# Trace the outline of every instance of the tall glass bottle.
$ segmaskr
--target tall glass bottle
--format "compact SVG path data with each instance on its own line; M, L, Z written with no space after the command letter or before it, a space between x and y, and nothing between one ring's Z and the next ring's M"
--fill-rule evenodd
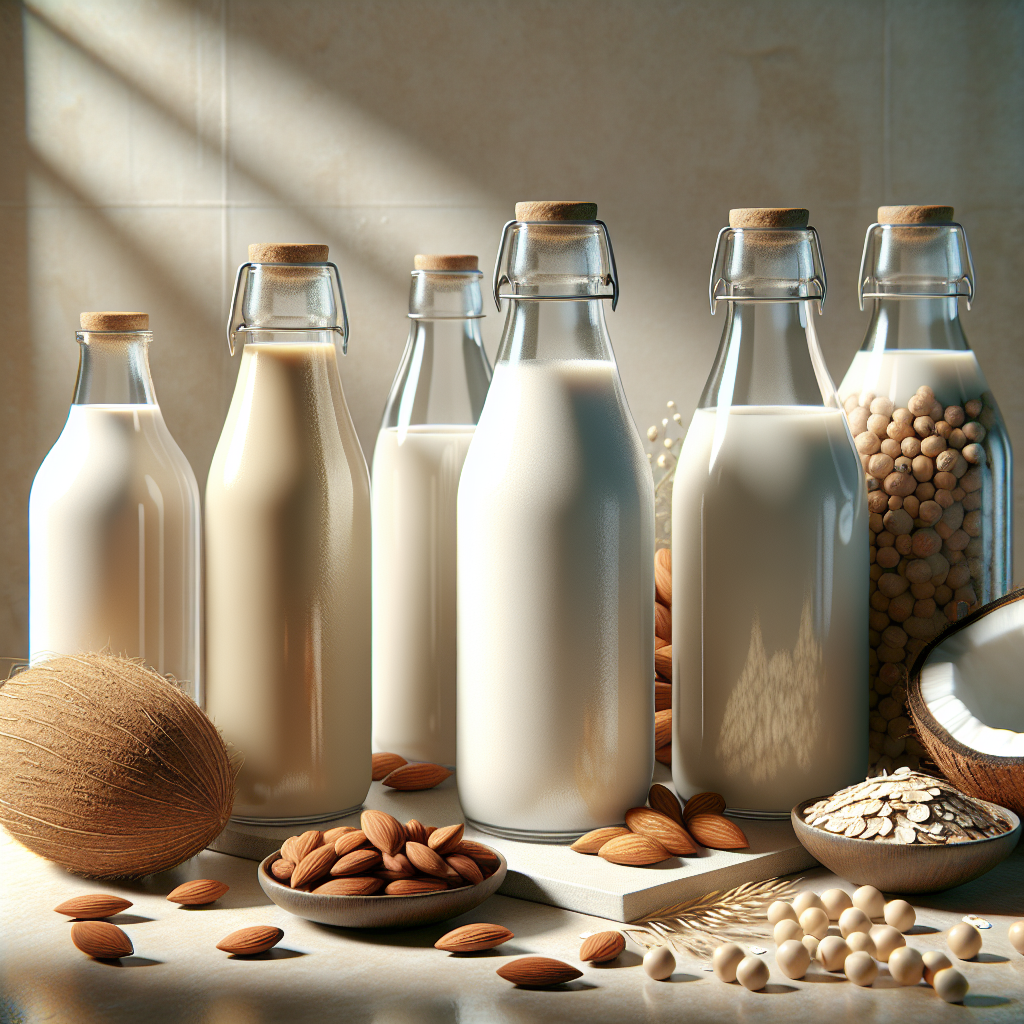
M491 387L464 466L458 500L458 775L460 796L467 819L485 831L527 840L568 841L595 827L622 822L626 809L644 802L653 770L653 613L654 495L645 453L625 400L605 322L602 299L618 297L618 286L608 234L594 203L517 203L515 220L505 226L495 272L494 295L510 302Z
M973 268L964 228L955 222L952 206L879 207L878 221L867 229L859 283L861 306L870 298L873 310L866 337L839 389L866 476L871 544L870 647L871 760L877 771L905 765L916 767L924 748L907 731L905 675L924 646L949 623L1010 590L1012 569L1012 452L1002 416L961 325L958 299L974 299Z
M416 255L410 288L410 335L384 411L373 457L373 748L395 752L410 760L455 765L456 744L456 502L461 471L487 392L491 371L481 339L482 300L477 256L460 255Z
M159 672L170 675L198 702L202 702L200 627L200 495L192 469L165 425L155 394L147 353L152 337L147 313L90 312L81 314L80 361L74 397L65 426L35 476L29 502L29 606L30 660L35 663L51 655L104 650L143 660Z
M857 455L818 345L812 310L825 299L825 275L816 233L809 227L807 210L731 210L728 227L720 233L711 275L711 303L727 302L726 322L714 366L679 455L673 493L673 781L681 796L709 790L722 793L731 812L762 817L787 816L795 803L863 779L867 766L866 650L867 524Z
M288 824L333 819L360 807L370 784L370 502L368 473L341 386L334 338L348 335L340 278L325 245L260 244L249 247L249 262L240 266L228 329L230 347L239 332L245 339L236 387L210 470L206 491L207 711L226 737L245 756L237 780L234 819L243 822Z

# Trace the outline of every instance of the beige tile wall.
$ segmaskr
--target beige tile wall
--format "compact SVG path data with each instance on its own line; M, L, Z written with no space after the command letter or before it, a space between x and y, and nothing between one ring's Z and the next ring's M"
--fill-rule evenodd
M26 508L31 476L61 427L75 377L77 313L94 308L148 309L156 335L152 359L164 415L203 481L235 381L223 331L233 272L253 240L327 240L345 279L354 330L343 382L368 457L386 393L405 340L408 274L415 251L474 251L490 266L501 228L518 198L594 198L614 234L623 298L610 322L627 394L641 429L660 417L669 398L689 417L710 368L720 327L707 308L707 277L716 232L736 205L807 205L821 234L831 286L820 330L829 366L838 381L862 339L867 317L857 311L854 287L864 230L880 202L952 202L969 232L976 261L979 298L965 325L1024 454L1024 5L1008 0L774 0L516 0L289 0L0 0L0 336L4 394L0 523L0 655L21 656L26 648ZM492 310L483 329L493 354L502 321Z

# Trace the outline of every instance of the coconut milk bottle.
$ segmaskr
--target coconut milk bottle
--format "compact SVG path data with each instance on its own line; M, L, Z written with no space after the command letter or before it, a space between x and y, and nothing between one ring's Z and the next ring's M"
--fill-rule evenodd
M29 507L29 609L30 659L35 664L51 655L104 650L142 660L162 674L170 675L198 702L202 701L200 626L200 520L198 487L189 464L168 430L156 398L147 355L152 338L146 313L81 313L80 364L74 398L63 431L41 465L32 486Z
M361 806L370 782L370 502L368 473L341 387L334 337L348 334L339 275L324 245L250 245L250 261L240 267L228 332L230 344L239 332L245 339L237 384L211 466L206 490L207 712L243 757L234 807L235 820L253 823L297 823L337 818Z
M684 798L702 790L722 793L732 813L781 818L800 800L862 780L867 767L866 647L867 527L858 459L815 335L813 306L825 298L825 278L816 233L807 226L807 210L731 210L729 227L720 232L711 279L712 311L721 299L728 305L717 359L680 453L673 490L673 781Z
M477 256L460 255L416 255L410 295L410 336L385 409L373 457L373 748L397 753L409 760L455 765L456 743L456 502L461 471L486 394L491 372L478 327L483 314Z
M515 220L506 224L495 273L495 297L510 303L491 386L463 470L458 499L458 781L464 814L475 826L495 834L536 841L568 841L593 828L622 822L625 810L644 803L653 770L654 494L644 450L626 403L606 327L602 299L617 299L618 285L607 231L593 203L517 203Z

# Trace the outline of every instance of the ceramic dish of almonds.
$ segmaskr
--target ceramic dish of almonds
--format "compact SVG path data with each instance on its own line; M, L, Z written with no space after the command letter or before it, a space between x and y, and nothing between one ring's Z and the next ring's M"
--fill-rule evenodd
M409 927L444 920L474 908L499 889L508 868L503 857L491 848L464 838L464 825L427 826L414 819L404 824L385 812L368 809L362 813L359 828L344 826L321 832L315 829L290 838L260 864L258 876L262 889L282 909L320 923L352 928Z

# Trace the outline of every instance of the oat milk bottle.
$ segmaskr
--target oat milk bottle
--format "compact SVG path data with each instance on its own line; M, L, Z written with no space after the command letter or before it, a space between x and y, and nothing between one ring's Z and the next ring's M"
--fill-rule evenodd
M454 765L456 745L456 502L461 471L486 395L491 372L481 339L482 300L477 256L460 255L416 255L412 274L409 339L385 408L373 458L373 748L395 752L409 760Z
M682 797L709 790L721 793L732 813L763 817L787 816L794 804L863 779L867 768L867 519L858 457L816 340L814 310L825 298L825 277L817 238L804 209L731 210L729 226L720 233L711 275L711 302L728 304L717 358L680 452L673 492L673 781Z
M29 506L29 657L34 664L50 655L109 649L111 653L140 658L160 673L172 676L197 702L202 702L200 623L200 508L197 484L188 462L169 432L156 399L147 353L152 338L148 314L129 312L81 313L80 364L74 397L64 429L43 462L33 482Z
M491 386L464 466L458 501L458 783L464 814L477 827L495 834L535 841L568 841L593 828L622 822L626 810L645 801L653 770L653 611L654 497L651 473L621 385L605 321L603 299L617 299L618 285L608 233L593 203L517 203L515 220L505 226L495 271L494 296L510 302Z
M965 232L948 206L881 207L866 236L859 283L860 303L870 299L872 314L866 338L838 389L859 452L867 485L870 538L870 761L876 773L905 765L916 769L924 749L910 730L905 702L907 673L927 643L948 624L1010 590L1012 567L1012 451L1002 416L960 323L958 299L974 300L974 273Z
M234 806L234 820L261 824L311 822L339 817L361 806L370 782L370 499L367 469L342 390L334 338L348 335L340 278L325 245L260 244L249 247L250 262L240 266L228 329L230 344L238 333L245 339L236 387L210 470L206 492L207 712L243 757Z

